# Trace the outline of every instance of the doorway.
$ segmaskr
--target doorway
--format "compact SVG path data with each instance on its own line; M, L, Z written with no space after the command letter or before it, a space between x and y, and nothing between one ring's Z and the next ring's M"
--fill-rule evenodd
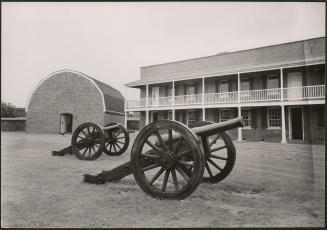
M152 90L152 106L157 106L155 107L159 106L159 87L153 87Z
M158 121L158 112L152 112L152 122Z
M72 128L73 118L71 114L61 114L60 117L60 133L63 134L72 132Z
M291 134L291 139L296 140L303 140L303 112L302 107L297 107L295 108L290 108L290 112Z

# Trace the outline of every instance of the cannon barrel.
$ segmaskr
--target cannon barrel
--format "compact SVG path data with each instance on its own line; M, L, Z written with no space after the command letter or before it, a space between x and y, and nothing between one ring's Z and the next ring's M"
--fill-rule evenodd
M211 124L206 125L198 127L195 127L191 129L197 136L210 136L214 134L218 133L232 129L240 127L244 127L243 118L241 117L236 117L238 118L231 119L223 122Z
M238 118L230 119L230 120L218 123L208 124L197 127L194 127L190 129L198 136L209 136L225 131L240 127L244 127L243 118L241 117L236 117ZM180 135L173 132L172 138L174 142L176 140L180 137ZM169 141L168 140L168 134L164 134L163 136L162 134L162 140L165 142ZM156 141L156 144L158 144L158 141Z

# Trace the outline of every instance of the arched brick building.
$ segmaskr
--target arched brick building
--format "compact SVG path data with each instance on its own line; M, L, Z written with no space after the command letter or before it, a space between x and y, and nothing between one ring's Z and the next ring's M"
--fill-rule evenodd
M61 70L53 73L41 81L34 89L31 94L26 107L26 132L31 133L61 133L72 132L76 127L85 122L89 121L97 123L101 125L105 125L111 122L119 122L124 124L124 98L120 92L108 85L86 75L82 73L70 70Z

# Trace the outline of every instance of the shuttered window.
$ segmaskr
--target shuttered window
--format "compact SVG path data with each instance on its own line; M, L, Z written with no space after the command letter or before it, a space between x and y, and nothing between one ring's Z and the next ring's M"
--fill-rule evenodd
M268 111L268 127L280 127L281 125L281 112L279 108L269 108Z
M195 122L195 115L194 111L187 111L187 125L194 124Z
M243 118L244 123L244 127L249 128L251 127L251 110L249 109L242 109L241 114L241 115Z
M226 121L230 119L231 117L231 113L229 109L221 109L220 112L220 122Z

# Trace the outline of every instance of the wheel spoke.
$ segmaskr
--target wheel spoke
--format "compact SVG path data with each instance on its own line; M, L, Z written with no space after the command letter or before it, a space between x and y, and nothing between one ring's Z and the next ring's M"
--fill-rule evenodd
M208 161L210 163L219 170L222 171L222 170L214 161L209 158Z
M88 124L87 128L88 134L91 134L90 127Z
M205 163L205 167L207 171L208 172L210 177L213 177L213 175L209 166L207 162Z
M186 150L177 155L177 158L181 158L181 157L186 155L192 152L192 149L187 149L189 150Z
M149 140L146 140L145 143L147 144L153 149L163 154L165 154L165 152L156 146L152 144Z
M182 145L183 141L183 139L184 138L180 137L176 146L175 150L173 152L176 156L177 154L177 153L179 149Z
M155 164L148 166L144 168L143 167L143 171L146 171L157 167L161 165L159 163L155 163Z
M111 152L112 146L112 144L110 144L109 152Z
M116 140L118 139L122 139L126 137L124 136L120 137L117 137Z
M116 142L123 144L125 144L125 142L121 142L116 139Z
M117 152L116 148L114 144L112 144L115 152Z
M91 148L89 146L88 150L89 149L88 155L90 158L91 154Z
M183 178L188 182L189 180L189 178L187 174L182 170L178 167L176 167L176 169Z
M93 151L94 151L94 155L96 152L96 151L94 147L95 146L91 146Z
M157 155L146 154L148 153L144 153L140 155L143 157L144 157L152 159L157 159L161 157Z
M179 191L178 183L175 169L172 169L171 171L174 185L176 192Z
M108 141L105 146L107 148L110 143ZM98 144L98 143L97 142L97 144Z
M152 185L160 176L165 170L164 168L161 168L155 175L151 180L149 183Z
M82 155L83 157L88 149L88 147L86 147Z
M87 136L87 135L84 130L83 128L81 131L84 135L86 138Z
M159 131L156 131L155 133L157 137L161 147L162 147L165 152L168 151L167 145L164 143L160 134Z
M209 143L209 147L210 147L214 144L215 144L218 139L220 136L220 134L216 134L218 135Z
M220 159L221 160L225 160L226 162L227 158L218 156L211 154L210 153L210 157L213 158Z
M113 143L116 147L117 146L119 152L122 148L118 145L119 144Z
M166 187L168 180L170 171L171 170L167 169L165 175L162 186L161 191L164 192L165 192Z
M172 129L169 129L168 132L168 145L169 151L172 151L173 150L173 146L172 133Z
M225 144L224 146L218 147L210 150L210 153L221 150L222 149L227 148L227 147Z
M121 130L117 131L114 133L113 139L115 139L117 137L119 137L117 136L123 132L119 131Z
M191 163L180 160L178 160L177 163L181 165L193 167L194 165Z

